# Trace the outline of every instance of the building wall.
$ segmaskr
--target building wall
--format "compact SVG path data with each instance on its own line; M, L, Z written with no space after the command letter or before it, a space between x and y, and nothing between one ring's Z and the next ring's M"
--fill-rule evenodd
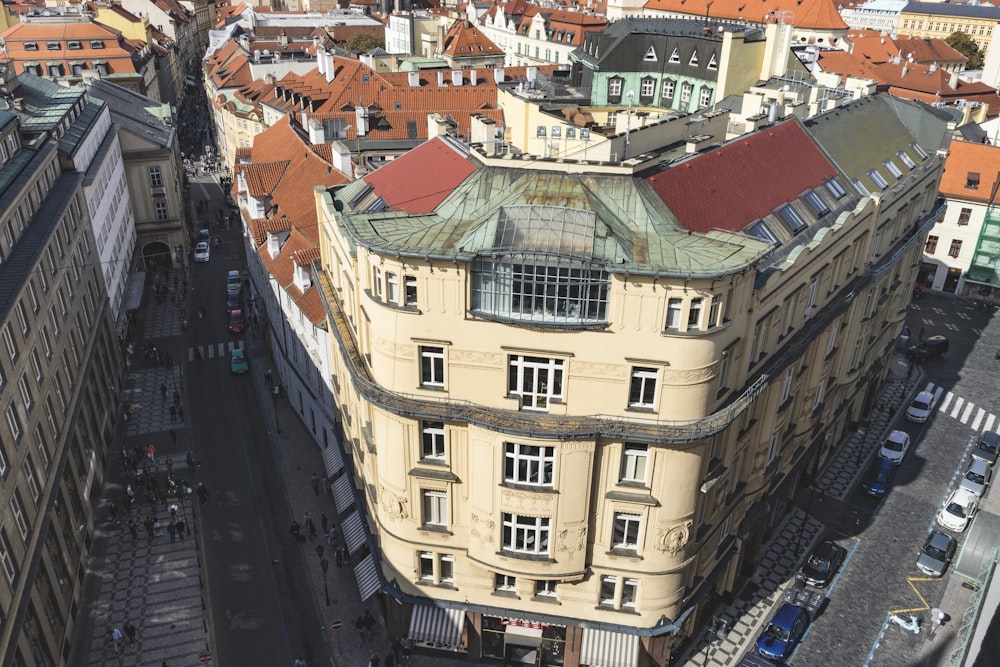
M5 481L0 491L0 614L5 619L0 630L0 663L66 665L82 601L82 588L94 527L91 495L100 491L106 459L106 446L114 432L121 366L99 264L100 260L77 173L59 173L54 140L38 146L36 157L21 169L22 190L5 193L13 204L1 213L8 220L38 184L45 197L9 254L36 257L26 273L2 276L12 296L3 309L0 330L12 340L16 355L4 348L0 361L4 390L0 395L0 409L4 414L0 451Z
M896 31L900 34L915 37L924 37L944 39L955 32L964 32L975 41L977 45L984 54L988 53L993 30L1000 16L999 8L996 17L988 18L965 17L952 15L937 15L909 12L904 9L900 14Z
M924 250L922 259L923 263L919 278L927 288L957 294L965 293L965 283L964 276L971 264L987 212L988 207L981 202L966 201L955 198L949 198L946 212L930 231Z

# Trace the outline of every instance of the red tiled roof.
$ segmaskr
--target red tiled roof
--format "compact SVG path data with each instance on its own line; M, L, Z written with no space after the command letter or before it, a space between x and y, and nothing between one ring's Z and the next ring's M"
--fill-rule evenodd
M754 221L771 213L782 204L795 200L807 190L821 185L825 179L836 175L837 171L814 144L797 121L793 119L757 132L654 174L645 179L676 216L681 225L688 230L703 233L716 229L739 231Z
M861 78L873 78L874 65L859 59L844 51L836 50L820 51L817 62L822 71L840 74L843 79L849 76Z
M962 199L984 202L988 202L992 193L993 184L1000 176L1000 147L954 140L950 144L949 151L939 189L942 194ZM979 174L979 185L977 189L966 188L969 173Z
M839 14L833 0L762 0L758 2L750 0L649 0L645 5L646 10L660 11L697 17L710 16L715 19L745 20L758 23L773 22L775 14L789 16L792 24L797 28L823 30L846 30L847 26Z
M472 160L458 152L441 138L430 140L364 177L365 182L373 186L374 193L389 205L390 209L401 210L411 215L430 213L463 181L477 168ZM433 174L433 190L428 187L428 174Z
M289 161L283 161L247 164L241 168L247 183L248 193L254 197L264 197L269 195L284 174L288 167Z
M458 20L451 26L444 38L442 48L442 53L454 58L472 57L481 57L491 55L503 55L503 51L475 26L465 21Z

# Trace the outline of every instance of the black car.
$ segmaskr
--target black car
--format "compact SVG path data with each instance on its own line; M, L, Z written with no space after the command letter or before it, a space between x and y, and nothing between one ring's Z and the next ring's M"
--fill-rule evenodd
M942 356L949 350L950 342L947 337L940 335L935 335L919 341L916 344L908 346L907 355L909 359L917 361L922 361Z
M819 588L825 587L837 573L846 555L846 549L832 541L827 540L819 544L810 555L800 570L799 578L809 585Z
M984 431L981 436L979 442L972 453L972 457L988 462L991 466L997 461L998 455L998 451L1000 451L1000 434L992 431Z

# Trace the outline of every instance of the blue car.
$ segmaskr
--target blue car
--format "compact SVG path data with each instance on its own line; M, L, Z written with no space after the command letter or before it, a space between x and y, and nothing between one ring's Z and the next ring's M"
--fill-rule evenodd
M897 467L893 461L880 456L872 464L863 482L863 490L870 495L877 497L881 497L885 495L892 483Z
M791 654L797 644L803 636L809 624L809 616L807 611L801 607L786 602L778 611L764 630L757 642L757 651L759 655L775 661L785 661Z

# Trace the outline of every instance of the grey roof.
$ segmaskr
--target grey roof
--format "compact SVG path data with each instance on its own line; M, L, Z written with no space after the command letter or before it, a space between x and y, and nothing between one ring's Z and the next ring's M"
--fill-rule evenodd
M108 105L114 122L125 131L169 149L173 147L175 130L173 126L165 124L162 118L168 105L112 83L101 80L95 80L89 84L87 89L90 96L105 101Z
M985 143L988 138L988 135L978 123L970 122L957 128L957 131L960 133L964 140L974 143Z
M902 12L971 18L994 19L1000 19L1000 7L983 4L974 5L968 4L953 4L945 2L910 2L903 8Z
M84 93L81 89L65 87L51 80L30 74L22 74L17 77L17 86L11 97L21 100L21 109L11 109L20 120L22 129L25 133L34 134L50 130L59 124Z
M64 133L59 137L59 146L61 151L69 156L73 156L83 140L89 135L104 106L103 102L99 101L88 101L81 112L73 121Z

